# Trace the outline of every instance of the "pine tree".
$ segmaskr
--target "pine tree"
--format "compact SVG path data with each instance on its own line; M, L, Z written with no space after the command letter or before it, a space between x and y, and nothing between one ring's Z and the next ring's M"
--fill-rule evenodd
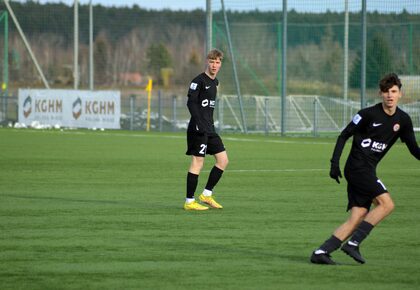
M380 34L376 34L367 45L366 68L366 88L372 88L376 87L379 80L386 74L392 71L393 67L393 63L391 54L391 50L386 40ZM360 87L361 59L361 51L359 51L355 60L353 66L350 76L349 83L351 87L355 88Z

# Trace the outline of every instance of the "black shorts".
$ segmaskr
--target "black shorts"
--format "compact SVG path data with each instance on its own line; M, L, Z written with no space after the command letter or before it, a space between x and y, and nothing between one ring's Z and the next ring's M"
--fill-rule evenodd
M371 206L373 199L382 194L388 192L385 186L376 175L374 170L367 170L355 171L345 170L345 177L348 183L347 187L348 199L348 203L347 210L349 210L355 206L359 207L363 207L369 210Z
M200 134L191 132L187 132L187 148L186 155L190 155L203 157L207 154L213 155L222 152L226 150L220 136L216 134L214 135Z

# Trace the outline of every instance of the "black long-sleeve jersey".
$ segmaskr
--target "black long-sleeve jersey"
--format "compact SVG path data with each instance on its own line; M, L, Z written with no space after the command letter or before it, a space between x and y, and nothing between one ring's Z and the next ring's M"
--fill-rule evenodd
M420 160L420 149L416 141L413 129L412 121L408 114L397 107L396 112L391 116L385 113L381 103L361 110L353 117L353 119L341 133L338 138L331 161L332 163L339 164L340 157L347 139L353 136L353 140L352 145L346 165L346 169L350 170L371 169L375 170L377 165L396 141L400 138L406 145L413 156Z
M218 82L217 78L213 79L203 72L192 80L188 92L188 97L187 106L190 112L191 116L188 127L189 132L207 133L208 135L212 135L216 134L214 125L213 116L216 100Z

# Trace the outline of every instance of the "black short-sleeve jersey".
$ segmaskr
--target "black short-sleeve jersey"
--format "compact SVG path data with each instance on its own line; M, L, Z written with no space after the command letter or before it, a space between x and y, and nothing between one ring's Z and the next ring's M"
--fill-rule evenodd
M217 78L213 79L203 72L192 80L188 92L188 98L187 105L192 117L189 122L188 129L189 132L193 132L206 133L211 135L216 133L214 125L213 114L215 108L218 82Z
M404 142L405 142L411 153L418 159L420 159L420 150L416 142L411 119L408 114L397 107L396 112L391 116L385 113L381 103L371 107L360 110L353 118L349 124L342 132L338 138L331 162L338 162L346 140L353 135L353 140L352 145L346 165L347 169L375 169L380 160L382 159L399 137Z

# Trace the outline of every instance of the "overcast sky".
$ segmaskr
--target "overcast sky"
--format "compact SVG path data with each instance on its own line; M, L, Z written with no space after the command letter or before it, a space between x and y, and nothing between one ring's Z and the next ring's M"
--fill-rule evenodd
M177 10L183 10L206 9L206 0L92 0L93 5L100 4L106 6L126 6L130 7L135 4L142 8L147 9L160 10L164 9ZM308 0L304 1L300 0L290 0L288 3L288 10L294 9L300 12L324 12L328 10L340 12L344 12L344 0ZM367 4L368 11L376 10L382 12L400 12L404 8L411 12L419 13L420 7L418 0L369 0ZM282 0L225 0L226 9L231 9L240 11L257 9L261 11L282 11ZM361 7L361 1L353 0L349 0L349 11L360 11ZM72 6L75 0L35 0L33 1L42 3L51 2L61 2L66 4ZM221 5L221 0L212 0L212 5L213 9L220 9ZM91 0L78 0L80 4L88 4ZM14 0L18 2L23 2L28 0Z
M92 0L93 5L100 4L106 6L126 6L130 7L135 4L142 8L149 9L160 10L164 9L179 10L190 10L199 9L206 10L206 0ZM64 3L68 5L73 5L74 0L35 0L36 2L45 3L60 2ZM91 0L79 0L79 4L88 4ZM20 1L24 2L23 0Z
M137 1L122 1L120 2L135 4L143 8L152 9L156 9L160 10L163 9L168 8L172 10L189 10L200 9L205 10L206 6L206 0L173 0L169 1L157 0L153 1L147 0L139 0ZM104 1L115 2L117 1L106 0Z

